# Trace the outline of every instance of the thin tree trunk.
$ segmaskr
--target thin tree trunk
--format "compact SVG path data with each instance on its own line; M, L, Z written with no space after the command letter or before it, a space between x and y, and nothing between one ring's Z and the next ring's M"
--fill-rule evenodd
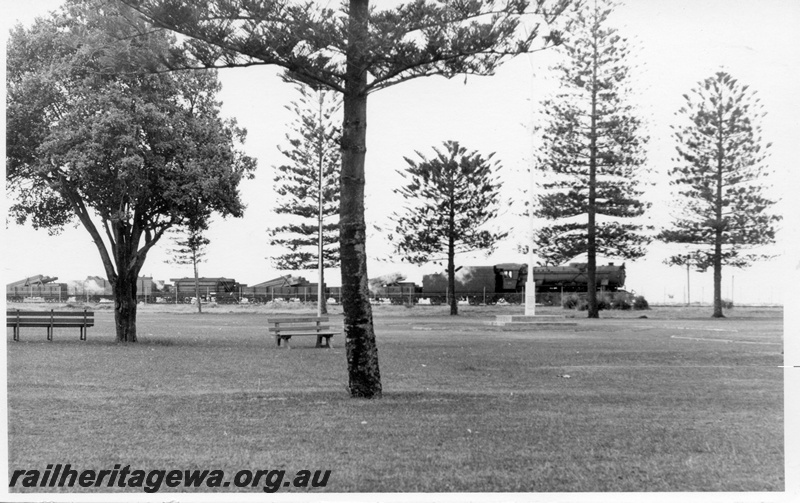
M345 91L343 103L342 167L340 182L340 243L344 325L349 377L349 388L352 398L380 398L382 391L377 350L369 294L365 247L366 237L366 227L364 217L364 171L366 148L367 95L366 90L367 78L364 47L368 37L368 18L369 2L365 0L351 0L349 12L350 21L348 43Z
M722 250L722 242L723 222L722 211L723 201L722 196L724 156L723 129L725 125L721 108L718 108L718 119L717 126L718 130L717 147L717 156L716 191L715 211L716 225L714 240L713 278L714 284L714 304L712 317L716 318L720 318L724 317L722 310L721 296L722 260L721 262Z
M454 261L455 251L454 234L455 230L454 185L453 175L452 174L449 183L449 198L450 206L448 226L448 264L447 268L448 280L448 289L451 294L450 299L450 316L458 315L458 300L455 289L455 270Z
M448 289L450 293L450 315L453 316L458 315L458 300L455 289L455 277L454 254L454 242L451 234L448 245L448 264L447 268L448 280Z
M195 295L198 311L198 313L202 313L202 309L201 306L202 304L199 291L199 281L197 263L197 255L196 250L192 250L193 267L194 271L194 277Z
M318 200L318 267L319 271L318 284L318 314L321 315L327 314L327 306L325 297L324 272L323 237L323 178L324 156L324 139L323 116L323 109L324 95L320 88L317 89L319 106L318 125L318 192L317 196Z
M597 78L598 55L597 42L597 13L595 5L595 26L593 32L593 54L592 71L590 135L589 182L588 211L587 260L587 272L588 318L599 318L596 287L596 181L597 159Z
M321 285L318 290L318 310L320 315L324 315L328 314L327 307L327 298L325 293L326 289L324 281L324 269L321 269L320 276L319 280Z

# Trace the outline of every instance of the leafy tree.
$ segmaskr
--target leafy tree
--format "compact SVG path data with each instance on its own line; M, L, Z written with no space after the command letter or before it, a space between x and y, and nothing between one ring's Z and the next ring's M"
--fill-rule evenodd
M140 73L143 63L156 67L152 56L169 50L173 41L163 33L151 32L145 24L119 20L128 13L112 2L69 2L49 19L38 19L29 30L19 26L12 31L8 46L7 87L7 186L11 201L10 213L20 224L29 219L35 228L47 228L54 234L76 218L90 234L98 250L115 298L116 341L136 342L136 279L149 252L167 230L197 216L198 206L206 211L238 216L244 211L236 186L253 168L255 162L234 149L246 133L218 116L218 103L213 98L220 87L213 72Z
M119 0L134 7L157 26L173 30L187 36L183 58L172 58L172 67L225 67L264 64L276 65L289 71L294 79L312 85L318 85L343 94L342 169L340 180L340 247L344 325L351 397L379 398L382 390L366 269L366 227L364 217L364 170L366 150L367 97L370 93L416 78L435 75L450 77L460 74L490 75L505 60L530 49L538 36L541 22L552 22L568 0L523 0L446 2L419 0L386 10L370 9L369 0L350 0L337 11L311 2L219 0L191 5L170 0ZM559 42L559 33L554 31L544 38L547 43Z
M210 241L203 233L208 230L207 218L196 218L193 216L183 228L173 228L169 232L176 234L172 238L173 244L173 248L168 252L171 256L167 263L182 265L192 265L194 277L195 296L198 313L202 313L202 304L199 287L198 264L203 261L206 248Z
M644 247L650 240L643 225L632 219L642 216L649 205L642 201L638 176L645 162L644 148L647 138L640 131L641 123L625 100L630 92L627 42L607 21L615 5L613 1L595 0L574 4L570 9L570 34L560 48L565 60L555 67L561 86L560 91L543 105L547 118L543 133L540 165L545 181L541 184L545 192L538 198L537 216L556 222L541 230L535 238L540 253L547 262L560 262L587 252L589 317L598 318L596 271L596 254L634 258L644 256Z
M714 268L714 304L713 317L723 317L721 291L722 265L744 268L756 260L768 258L765 254L745 252L775 241L776 224L782 218L767 211L774 202L763 195L763 178L769 174L765 162L769 145L763 143L759 121L765 115L755 93L725 72L721 71L699 83L685 98L685 105L677 112L681 122L673 128L677 149L676 165L670 170L671 184L676 187L680 203L680 216L676 218L671 229L663 230L658 237L665 242L689 244L690 252L676 255L667 260L672 265L691 265L701 271Z
M339 146L341 131L336 122L336 115L340 105L335 94L321 89L316 89L312 95L305 86L297 86L301 98L286 107L295 114L290 133L285 136L291 148L280 150L289 162L278 167L278 173L275 179L278 198L276 213L300 217L301 222L291 221L271 230L270 244L287 248L288 252L272 259L276 268L292 270L320 268L319 283L324 290L324 268L339 266L339 241L338 222L339 198L338 181L341 165ZM327 312L325 297L321 295L318 301L320 315Z
M435 149L436 157L428 159L418 152L419 163L405 157L408 167L401 175L408 180L407 184L394 192L403 196L408 203L402 215L394 215L398 237L395 249L412 263L422 263L433 260L442 255L446 255L451 315L458 315L458 301L455 288L455 254L478 250L491 251L497 242L507 236L508 232L491 232L484 227L497 216L499 206L501 183L494 178L499 166L491 161L493 153L485 158L475 151L469 152L457 142L446 141L443 150Z

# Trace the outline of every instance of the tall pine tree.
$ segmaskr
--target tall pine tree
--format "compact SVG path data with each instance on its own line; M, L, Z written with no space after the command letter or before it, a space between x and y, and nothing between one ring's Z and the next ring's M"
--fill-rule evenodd
M301 86L297 87L300 97L286 108L293 112L294 118L290 126L291 130L286 136L288 147L280 150L289 163L277 167L278 174L274 179L278 196L275 213L297 217L270 230L270 244L288 250L272 259L276 268L292 270L316 268L321 265L319 281L324 293L324 268L339 266L339 189L338 184L341 165L340 145L341 133L339 113L341 102L335 93L319 88L311 90L308 86ZM319 313L327 313L325 299L322 294L318 300ZM322 248L322 264L318 263Z
M725 72L721 71L703 81L689 93L684 96L686 103L678 112L680 123L674 127L674 138L677 144L677 155L670 173L680 201L680 215L673 223L672 228L662 231L658 238L670 243L682 243L689 246L691 252L678 254L667 260L672 265L684 265L688 263L702 271L713 268L714 294L713 318L723 317L721 297L722 266L745 267L754 261L769 256L746 251L775 242L776 223L782 218L767 211L775 202L763 195L763 178L769 174L765 162L769 145L762 140L759 122L764 113L755 93Z
M436 157L428 159L418 152L419 162L406 158L407 168L400 173L409 183L394 192L403 196L408 203L403 214L394 214L397 236L396 250L407 260L413 263L421 263L438 260L442 256L446 257L451 315L458 315L458 301L455 289L455 254L477 250L492 250L497 242L507 236L508 232L493 232L485 228L498 214L501 183L495 179L499 166L491 161L493 154L484 157L475 151L469 152L457 142L446 141L444 150L434 149Z
M542 193L538 198L537 216L555 221L535 234L535 242L539 254L549 262L561 262L580 254L587 253L589 318L598 318L596 270L596 256L600 254L631 259L644 255L644 245L649 242L645 227L634 219L643 215L648 206L643 200L638 177L645 163L644 146L648 138L640 132L641 122L627 102L629 91L628 42L607 21L616 4L612 1L592 0L573 4L569 11L571 23L569 37L560 48L564 58L555 68L561 84L560 91L543 105L546 115L539 167L543 172Z

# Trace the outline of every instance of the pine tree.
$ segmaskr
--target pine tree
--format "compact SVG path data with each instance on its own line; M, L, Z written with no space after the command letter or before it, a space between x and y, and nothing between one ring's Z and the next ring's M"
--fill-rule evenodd
M278 196L275 213L294 216L298 218L270 230L270 244L287 249L285 253L273 258L273 263L277 268L291 270L320 268L319 282L324 293L324 268L339 266L339 239L338 224L339 198L338 181L341 168L340 144L341 138L340 120L338 116L340 101L334 93L318 88L310 92L308 86L297 86L300 98L287 107L295 116L286 137L289 147L280 151L289 162L277 168L278 174L274 179ZM324 294L318 300L319 314L327 313ZM322 264L319 263L319 251L322 247Z
M203 233L208 230L207 216L202 216L191 218L188 223L181 228L174 228L167 232L174 234L172 235L173 248L167 252L171 258L165 262L180 265L191 265L193 269L196 305L197 305L198 313L202 313L202 303L199 288L199 283L198 264L204 261L206 252L206 248L210 241Z
M539 164L544 180L535 215L556 222L540 230L534 238L539 254L548 262L561 262L580 254L587 253L589 317L598 317L596 273L596 254L626 258L642 257L649 239L644 226L634 219L642 216L649 205L643 201L638 177L645 163L644 146L648 138L640 132L641 124L627 100L629 93L628 43L608 21L615 5L614 1L593 0L572 5L569 36L559 49L565 60L555 67L562 88L553 98L544 102L543 108L547 115Z
M745 267L755 260L769 258L766 254L744 252L775 241L776 224L782 218L767 211L774 202L763 195L763 178L769 175L765 162L769 145L763 143L759 121L765 115L755 93L725 72L721 71L703 81L684 97L686 103L678 112L680 123L673 128L677 149L676 165L670 171L672 185L676 187L681 209L671 228L662 231L658 238L666 242L689 244L690 253L677 254L666 261L674 265L692 265L702 272L712 267L714 279L714 302L713 317L723 317L721 297L722 266Z
M422 263L436 260L443 255L446 259L450 299L450 315L458 315L458 301L455 289L455 254L477 250L491 251L497 242L507 236L508 232L492 232L486 229L487 224L497 216L499 206L501 183L495 179L499 165L490 161L494 154L484 157L475 151L469 152L456 141L446 141L443 150L435 148L436 157L428 159L418 152L420 162L405 158L408 165L405 171L399 172L409 183L394 192L403 196L408 203L402 215L394 214L397 236L396 250L407 260L413 263Z

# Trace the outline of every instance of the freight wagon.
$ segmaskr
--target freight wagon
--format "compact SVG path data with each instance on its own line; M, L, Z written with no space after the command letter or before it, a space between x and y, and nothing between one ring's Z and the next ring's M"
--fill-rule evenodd
M26 300L39 300L49 302L55 302L66 301L68 298L68 287L66 283L54 283L58 278L41 275L37 275L7 284L6 293L7 302L22 302Z

